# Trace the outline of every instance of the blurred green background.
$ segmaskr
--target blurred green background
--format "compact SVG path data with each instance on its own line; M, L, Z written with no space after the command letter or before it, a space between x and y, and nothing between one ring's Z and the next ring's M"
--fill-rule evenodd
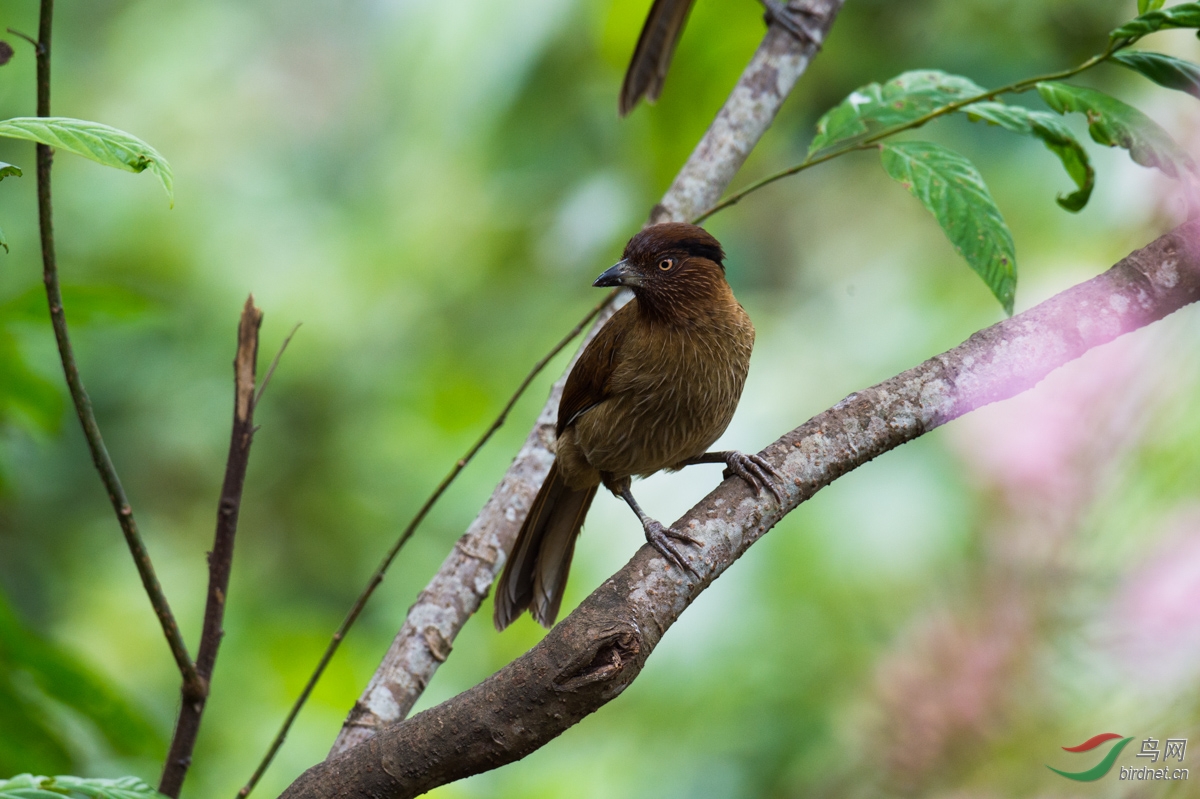
M616 119L616 94L647 0L77 1L57 4L53 111L118 126L152 143L174 166L178 201L170 211L157 183L62 154L55 169L59 256L81 372L168 594L195 650L232 406L231 366L239 308L250 291L264 310L263 363L297 321L303 322L263 403L244 501L222 651L185 797L232 797L250 774L340 619L397 532L539 356L599 298L589 281L618 257L714 115L763 33L760 6L747 0L700 0L659 104ZM1200 742L1200 310L1190 308L1065 367L1027 396L980 411L848 475L790 516L692 606L623 696L520 763L438 790L437 797L1200 796L1200 754L1188 751L1189 783L1067 782L1044 766L1082 771L1094 760L1060 751L1100 732ZM68 404L41 293L31 144L0 139L0 158L27 170L0 185L0 221L13 251L0 259L0 777L21 771L157 778L178 699L178 679ZM730 281L760 330L749 384L724 444L753 451L844 397L956 344L1003 313L919 205L866 154L843 159L766 190L708 223L727 248ZM822 52L739 178L739 184L800 160L818 114L859 85L915 68L940 67L991 85L1071 65L1103 48L1108 30L1136 13L1133 1L850 0ZM1175 184L1090 144L1100 177L1091 206L1075 217L1053 204L1071 182L1040 144L952 119L920 132L975 158L1013 229L1020 261L1018 311L1100 271L1184 219ZM499 479L567 356L550 367L406 549L340 652L255 796L272 797L324 754L413 600ZM492 630L490 602L463 632L419 708L468 688L531 646L543 633L527 617L501 636ZM627 508L600 496L578 547L566 604L571 607L629 558L643 535ZM1200 102L1105 66L1083 79L1140 106L1200 155ZM673 520L716 484L715 466L647 480L638 497L655 517ZM0 73L0 117L33 114L33 59L28 44L9 36L18 54ZM0 2L0 26L36 32L36 2ZM1197 60L1195 37L1160 33L1143 45ZM1135 741L1117 763L1140 767Z

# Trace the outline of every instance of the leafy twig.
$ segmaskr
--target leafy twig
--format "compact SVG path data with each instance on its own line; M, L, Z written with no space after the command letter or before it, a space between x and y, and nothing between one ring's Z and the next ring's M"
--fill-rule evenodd
M238 792L239 799L243 799L254 789L284 741L293 723L315 687L349 629L354 624L374 591L383 580L387 570L401 549L437 502L465 467L504 423L515 404L544 367L572 341L617 295L618 291L613 291L590 311L547 353L533 366L488 428L464 455L455 464L417 511L383 559L335 632L301 693L296 700L260 763L246 784Z
M747 196L777 181L851 152L868 149L879 142L901 132L918 128L935 119L955 112L975 103L991 100L1000 95L1026 92L1041 82L1061 80L1075 76L1109 59L1115 52L1128 45L1128 40L1111 42L1104 53L1093 56L1074 68L1026 79L943 105L913 120L892 126L867 137L823 153L811 155L800 163L759 180L736 192L693 218L693 224L699 224L715 214L738 203Z
M209 579L207 599L196 669L207 689L210 683L223 632L222 625L233 555L234 542L253 433L253 414L255 406L255 376L262 311L254 306L252 294L245 303L238 327L238 344L234 362L235 382L235 403L230 446L220 500L213 549L208 555ZM189 767L206 701L207 695L189 698L185 693L158 791L170 797L177 797Z
M150 557L138 530L131 507L105 445L75 361L64 311L56 260L51 193L52 148L39 142L36 146L36 174L43 274L52 325L68 388L94 463L103 482L145 589L160 623L182 677L185 701L203 697L208 689L189 655L175 618L155 573ZM41 118L50 116L50 56L54 0L41 0L38 41L36 51L37 113Z

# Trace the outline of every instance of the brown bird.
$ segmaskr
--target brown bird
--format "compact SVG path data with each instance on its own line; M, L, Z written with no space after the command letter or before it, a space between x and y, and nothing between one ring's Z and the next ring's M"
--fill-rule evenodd
M624 79L619 99L619 113L622 117L628 114L644 95L650 103L656 101L660 95L676 45L681 35L694 0L654 0L644 24ZM758 0L764 7L766 21L778 24L803 42L816 41L815 37L805 28L804 11L791 10L779 0Z
M648 227L629 240L621 261L598 277L594 287L628 286L635 297L615 313L586 347L567 379L557 419L555 460L525 520L497 586L494 623L502 631L528 607L537 622L550 628L559 612L576 539L600 484L626 501L642 523L647 541L673 565L694 572L672 542L699 543L645 515L630 492L631 478L700 463L723 463L759 491L768 488L781 503L785 494L771 481L779 476L763 458L734 451L707 452L709 446L725 431L736 409L747 373L756 331L726 282L721 244L701 227L671 222Z

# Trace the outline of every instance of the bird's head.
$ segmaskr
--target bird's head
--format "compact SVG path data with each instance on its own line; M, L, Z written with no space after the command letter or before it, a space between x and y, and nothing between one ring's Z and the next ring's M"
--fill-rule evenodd
M643 304L666 312L675 307L725 295L728 291L723 265L724 253L719 242L701 227L683 223L663 223L646 227L626 244L622 260L600 275L592 285L596 287L626 286L630 288Z

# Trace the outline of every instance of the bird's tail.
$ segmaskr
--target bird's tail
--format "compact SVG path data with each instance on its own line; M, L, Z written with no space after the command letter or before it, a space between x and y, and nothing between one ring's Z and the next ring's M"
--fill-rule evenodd
M685 24L694 0L654 0L640 35L624 79L619 100L619 112L622 117L628 114L643 95L652 102L659 97L677 43Z
M536 621L548 628L553 625L561 604L576 540L598 486L576 491L568 487L555 460L541 488L519 533L496 589L494 619L496 629L503 630L528 608Z

